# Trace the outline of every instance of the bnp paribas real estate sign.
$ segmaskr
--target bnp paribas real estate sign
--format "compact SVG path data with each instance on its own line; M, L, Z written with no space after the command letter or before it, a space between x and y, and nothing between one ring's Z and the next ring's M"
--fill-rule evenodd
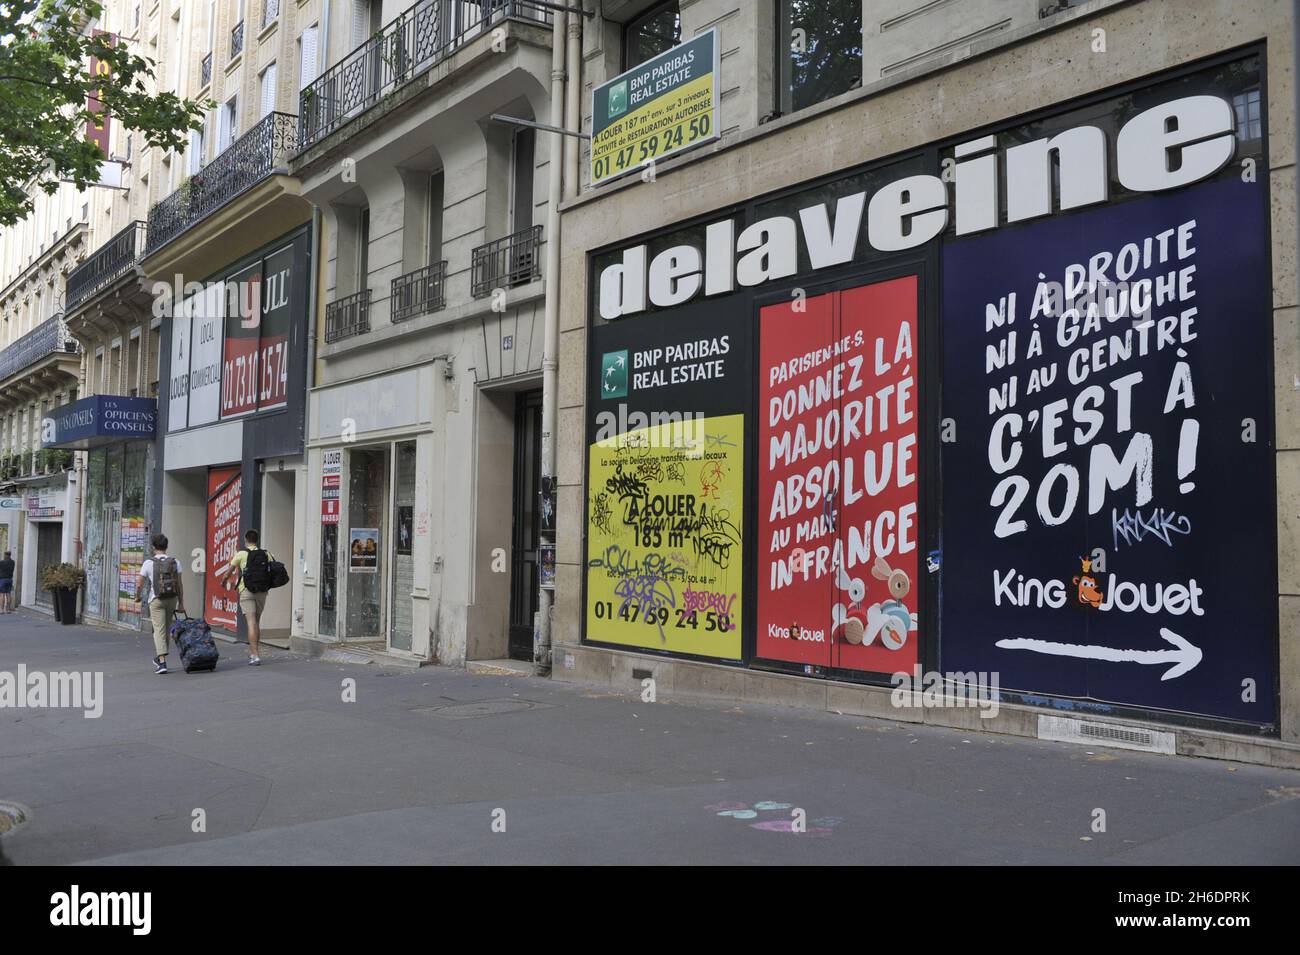
M590 184L597 185L719 137L719 49L716 27L645 62L593 89Z

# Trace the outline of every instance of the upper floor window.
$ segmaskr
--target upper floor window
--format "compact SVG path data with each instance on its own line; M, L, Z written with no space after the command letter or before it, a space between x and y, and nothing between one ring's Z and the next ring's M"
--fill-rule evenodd
M798 111L839 95L861 85L863 65L862 32L863 0L778 0L779 28L777 32L779 79L779 111L784 114Z
M1236 127L1237 138L1243 143L1253 140L1259 140L1262 136L1262 130L1260 104L1260 91L1257 87L1234 96L1232 101L1236 120Z
M655 6L626 24L624 38L624 70L630 69L676 46L681 40L680 0L669 0Z

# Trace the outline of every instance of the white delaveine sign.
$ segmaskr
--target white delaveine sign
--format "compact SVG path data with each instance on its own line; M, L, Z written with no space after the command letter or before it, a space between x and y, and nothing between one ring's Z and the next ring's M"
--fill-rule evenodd
M602 269L599 282L600 316L607 321L635 314L648 308L680 305L700 294L711 296L792 276L798 271L800 237L814 271L853 261L865 212L869 246L881 252L905 251L935 239L948 227L950 209L948 182L935 175L914 175L889 183L869 197L864 190L837 199L833 221L825 202L802 208L797 217L775 216L754 223L736 235L732 218L706 226L704 248L684 243L664 250L647 263L647 244L633 246L623 251L622 261ZM1119 183L1132 192L1157 192L1184 186L1213 175L1232 159L1236 143L1232 105L1218 96L1196 94L1147 109L1123 125L1114 144ZM1013 224L1053 213L1053 153L1059 168L1059 212L1108 201L1109 168L1107 135L1096 126L1077 126L1051 137L1006 148L1002 163L1007 184L1006 221ZM954 147L955 231L959 236L999 227L999 151L996 136L990 135Z

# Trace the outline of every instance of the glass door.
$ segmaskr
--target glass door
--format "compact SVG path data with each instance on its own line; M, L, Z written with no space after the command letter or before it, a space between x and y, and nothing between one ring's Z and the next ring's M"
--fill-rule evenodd
M385 638L384 615L384 584L388 561L384 559L387 542L388 447L348 451L348 537L344 554L346 589L344 638L351 640L382 642Z

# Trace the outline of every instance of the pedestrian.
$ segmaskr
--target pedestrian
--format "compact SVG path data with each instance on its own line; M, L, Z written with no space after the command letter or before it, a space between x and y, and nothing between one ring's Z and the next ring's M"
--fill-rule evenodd
M269 564L275 560L274 556L260 547L260 535L256 529L249 529L244 536L245 547L234 554L230 563L221 574L221 585L228 589L231 576L238 574L239 607L244 616L247 628L250 652L249 665L259 666L260 621L271 585Z
M0 560L0 613L13 613L13 581L15 570L15 562L12 558L11 552L6 550Z
M153 659L156 674L167 674L168 635L176 612L185 613L183 602L183 589L179 562L167 554L168 538L160 532L152 536L153 556L143 562L136 584L136 603L147 602L149 617L152 625L156 655Z

